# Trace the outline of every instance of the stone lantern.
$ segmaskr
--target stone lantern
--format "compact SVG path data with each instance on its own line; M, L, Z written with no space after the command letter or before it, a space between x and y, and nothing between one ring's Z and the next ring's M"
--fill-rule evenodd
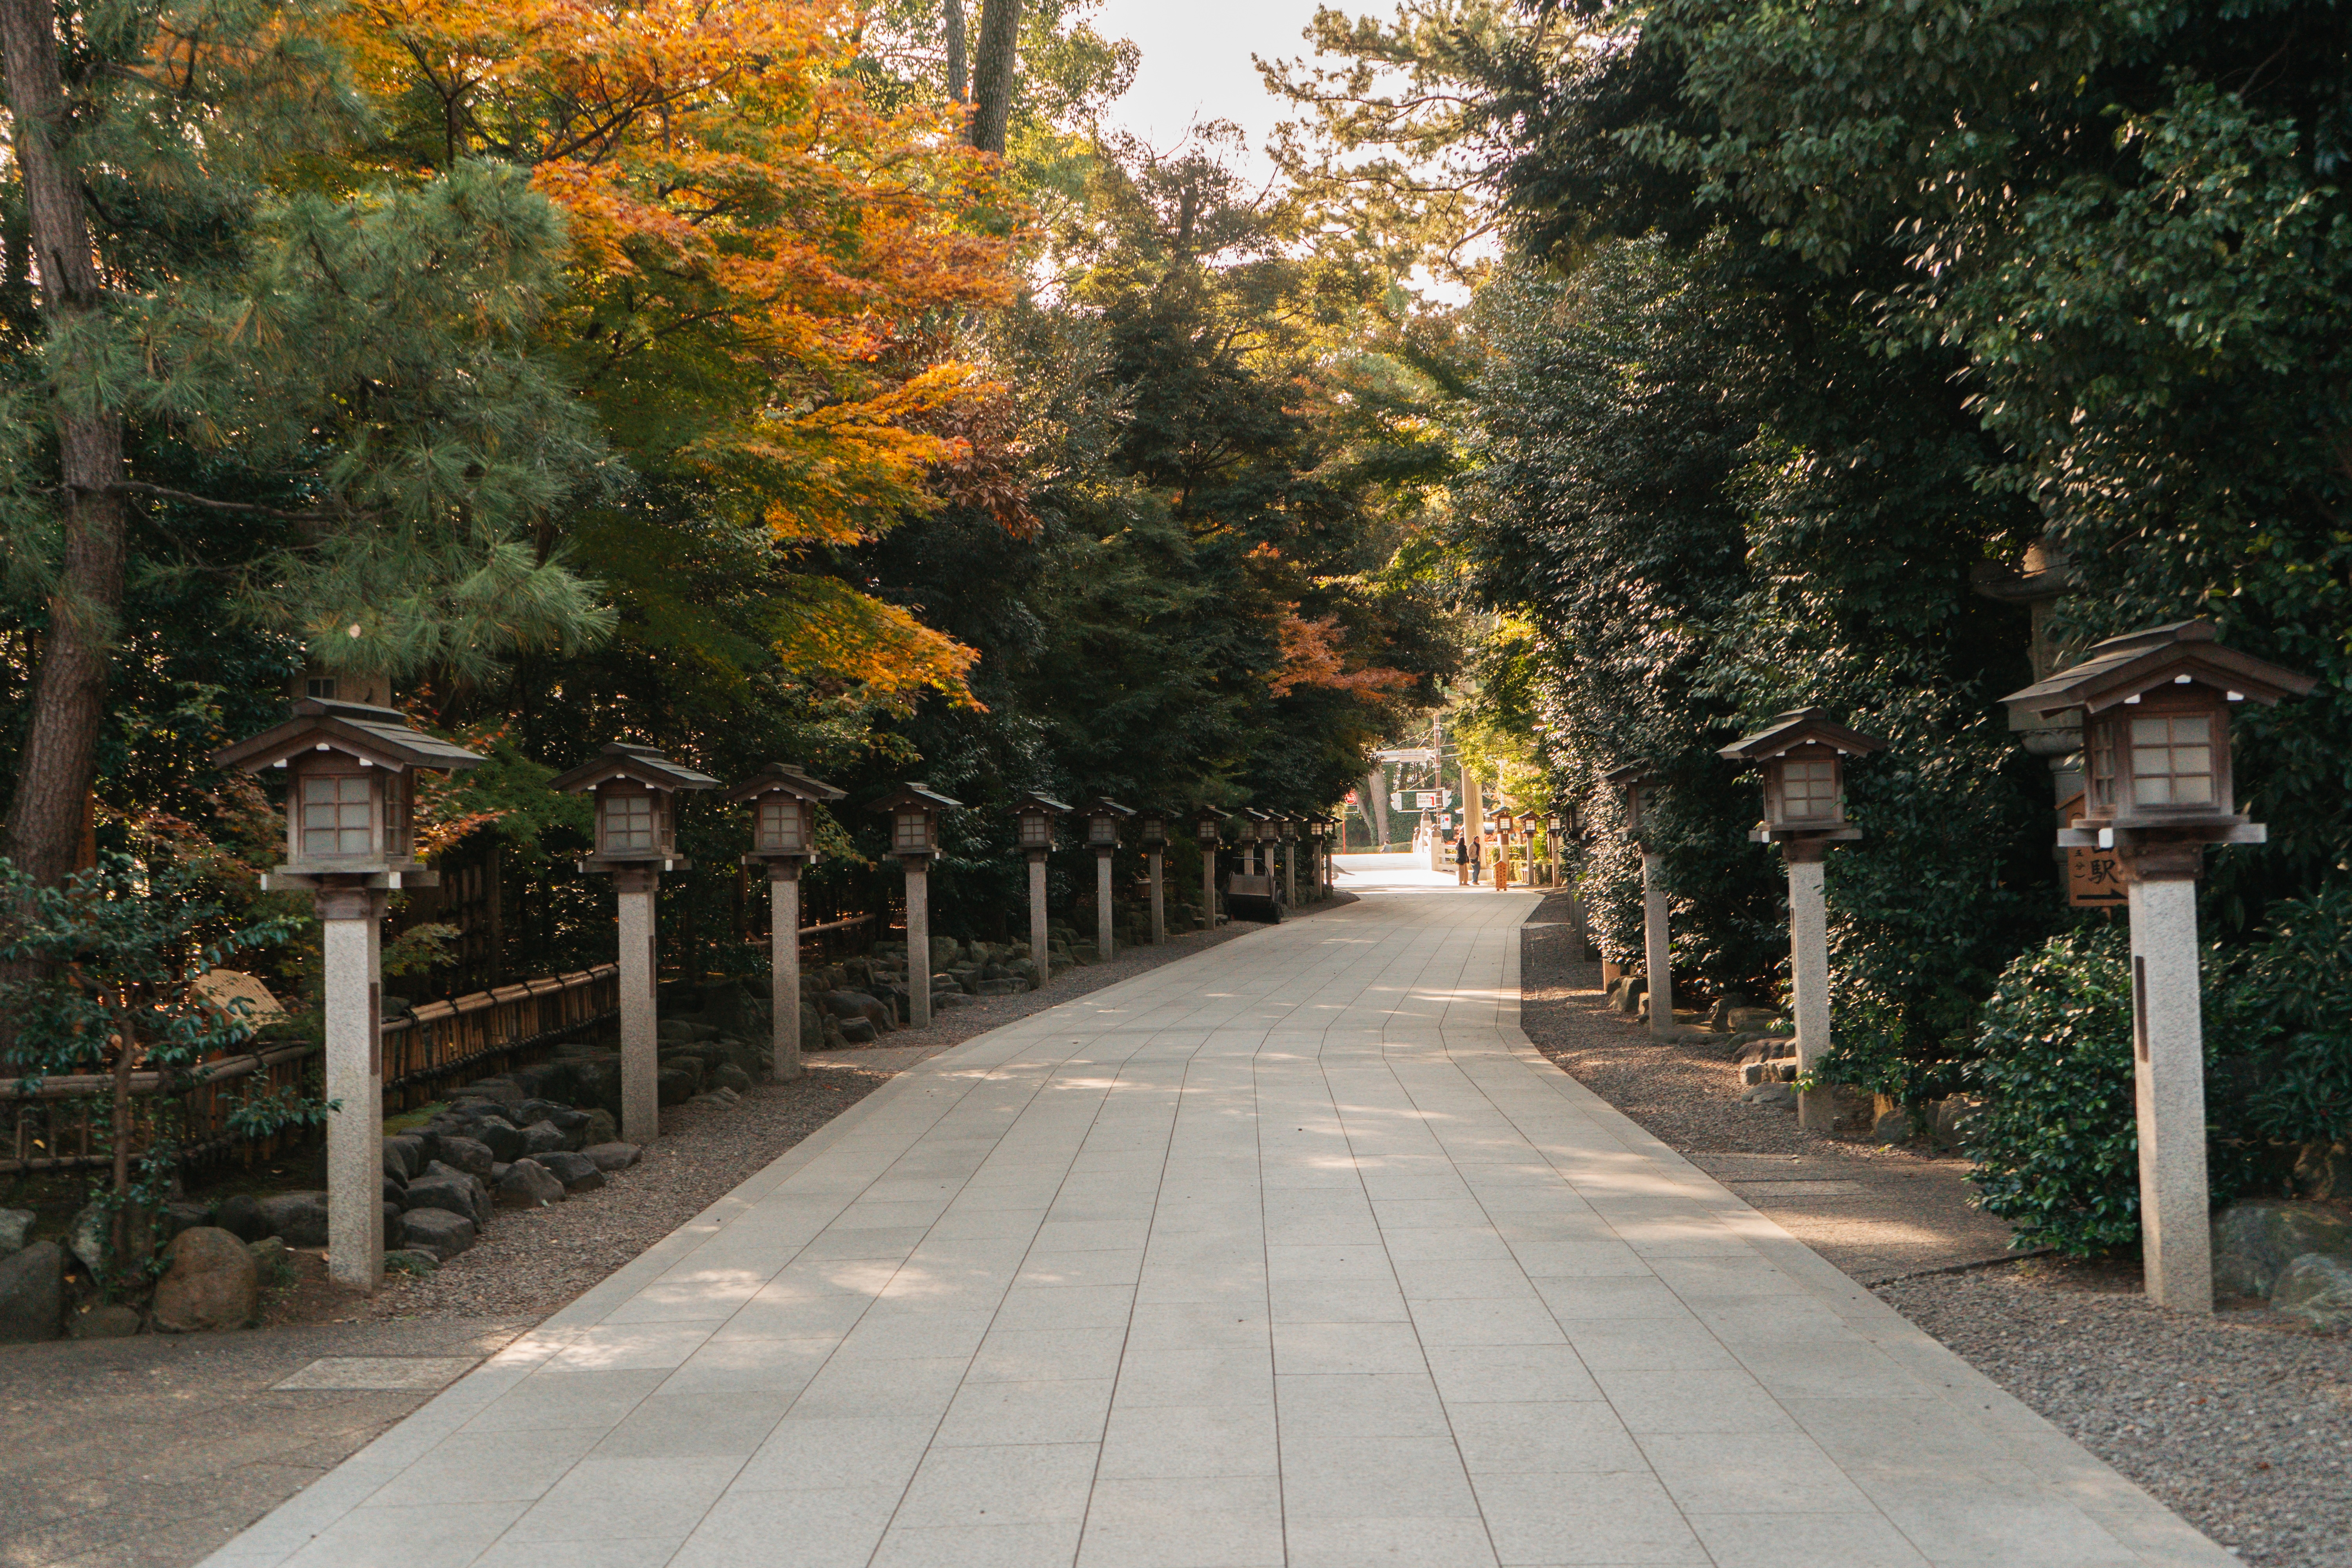
M1282 913L1275 879L1271 873L1271 846L1278 840L1278 829L1269 814L1254 807L1244 807L1234 815L1238 838L1245 852L1241 866L1227 878L1228 908L1237 916L1246 908L1255 917L1278 922Z
M1308 817L1307 827L1310 837L1310 881L1318 900L1330 897L1332 892L1329 847L1335 822L1329 815L1319 813Z
M1166 816L1160 813L1145 809L1136 819L1138 838L1147 858L1150 898L1150 929L1151 944L1160 945L1165 942L1164 894L1162 879L1163 859L1168 841Z
M1202 906L1206 930L1215 929L1217 913L1216 866L1221 841L1221 826L1227 818L1213 806L1203 805L1194 815L1194 834L1202 855Z
M1276 814L1276 821L1280 842L1286 904L1295 907L1297 902L1297 860L1300 819L1292 813Z
M1628 764L1605 774L1602 781L1618 792L1627 832L1640 847L1643 894L1645 991L1650 1000L1650 1024L1653 1034L1662 1034L1674 1027L1668 900L1662 885L1659 857L1651 850L1644 816L1654 802L1655 776L1644 764Z
M1120 822L1135 814L1133 809L1099 795L1081 808L1087 824L1087 842L1097 857L1097 959L1108 963L1115 951L1113 914L1113 858L1118 844Z
M2313 689L2314 679L2220 645L2212 623L2196 619L2151 628L2094 645L2081 661L2004 699L2019 730L2079 717L2084 735L2086 815L2077 826L2059 831L2059 845L2114 850L2126 885L2131 932L2136 1093L2144 1275L2150 1298L2177 1310L2210 1313L2212 1295L2200 976L2195 889L2206 845L2264 843L2267 829L2237 812L2228 719L2232 706L2250 700L2266 707Z
M813 779L791 764L774 763L719 798L751 807L753 848L741 858L746 866L764 866L770 889L772 911L772 1074L776 1081L793 1081L804 1075L801 1053L800 879L803 868L817 858L814 845L817 806L844 798L845 791Z
M661 872L689 868L676 849L677 797L683 792L715 788L718 780L668 760L654 748L614 742L589 761L548 782L557 793L590 794L595 809L594 853L577 863L583 871L610 871L614 879L618 929L617 957L622 1068L622 1133L629 1142L649 1142L658 1132L656 900Z
M939 850L939 814L943 809L959 807L961 804L915 781L875 804L873 809L889 816L890 837L887 853L899 860L904 869L909 1024L917 1027L927 1026L931 1018L931 956L928 918L928 868Z
M338 1283L373 1294L381 1281L384 1240L382 1204L381 928L391 889L437 885L439 876L415 860L413 823L415 774L471 768L482 760L477 753L414 728L398 710L308 698L292 705L289 721L217 752L215 765L253 773L281 769L286 781L287 858L262 879L267 890L309 889L321 927L326 1098L335 1106L328 1114L329 1273Z
M1050 975L1046 876L1047 860L1054 847L1056 819L1072 809L1065 803L1033 791L1013 803L1019 845L1027 860L1030 910L1030 949L1034 973L1033 989L1043 989Z
M1844 812L1843 759L1883 750L1886 742L1838 723L1819 708L1780 712L1762 730L1719 750L1723 759L1755 767L1761 775L1765 818L1750 837L1781 846L1788 875L1791 961L1791 1007L1796 1022L1797 1068L1808 1080L1832 1041L1832 1009L1828 973L1823 856L1830 843L1857 841L1863 833L1847 822ZM1798 1108L1801 1127L1826 1133L1834 1126L1834 1092L1825 1085L1802 1091Z

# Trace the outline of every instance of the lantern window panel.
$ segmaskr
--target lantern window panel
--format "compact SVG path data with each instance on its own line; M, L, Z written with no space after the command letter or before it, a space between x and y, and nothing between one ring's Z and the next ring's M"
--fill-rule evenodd
M353 773L310 773L300 779L300 811L303 855L309 858L366 858L375 847L374 816L377 809L367 775Z
M2216 800L2210 714L2181 713L2133 717L2129 721L2133 805L2137 806L2207 806Z
M656 816L654 796L649 793L612 794L604 798L603 816L607 853L651 853L656 849Z
M2115 721L2094 721L2090 728L2088 788L2092 813L2103 817L2111 816L2116 803L2116 768Z
M795 854L805 847L803 827L803 803L793 796L771 793L760 798L757 821L757 847L761 851Z
M1836 762L1829 758L1804 759L1792 757L1782 763L1780 794L1784 816L1790 820L1820 820L1833 817L1837 811Z
M396 773L387 773L383 775L382 841L385 847L387 854L404 858L408 856L412 845L411 821L404 779Z
M893 849L894 853L917 854L927 852L931 847L926 811L918 808L896 810L893 819Z

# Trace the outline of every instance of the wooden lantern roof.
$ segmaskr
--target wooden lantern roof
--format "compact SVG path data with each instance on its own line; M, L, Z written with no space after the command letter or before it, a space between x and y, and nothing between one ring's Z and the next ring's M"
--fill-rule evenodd
M1055 815L1067 814L1073 809L1068 804L1036 791L1030 791L1023 795L1013 803L1010 809L1016 815L1033 810L1040 810Z
M484 760L479 754L415 728L400 710L360 703L307 699L293 702L288 721L215 753L215 765L253 772L286 762L295 755L325 747L350 754L374 766L395 770L454 771L476 766Z
M2148 628L2094 644L2082 661L2001 700L2018 715L2042 716L2078 709L2094 715L2158 689L2177 684L2200 684L2221 690L2228 698L2269 705L2314 689L2315 679L2221 645L2212 622L2198 618Z
M1885 740L1857 731L1830 718L1825 710L1811 707L1778 713L1764 729L1722 748L1717 754L1727 761L1753 764L1761 763L1803 745L1817 744L1853 756L1885 750Z
M1104 796L1091 797L1079 810L1083 816L1107 815L1121 819L1137 816L1136 810Z
M1645 785L1654 783L1655 771L1646 763L1630 763L1619 767L1602 775L1602 783L1619 789Z
M619 742L608 743L596 756L548 782L550 788L561 793L587 793L608 782L625 779L662 792L698 791L717 787L718 779L671 761L655 748Z
M743 782L729 789L719 797L723 802L738 804L755 800L761 795L782 792L813 802L828 803L843 799L847 792L805 774L794 764L772 762Z
M871 809L883 812L919 808L932 811L960 807L964 804L930 789L926 784L919 781L907 784L873 805Z

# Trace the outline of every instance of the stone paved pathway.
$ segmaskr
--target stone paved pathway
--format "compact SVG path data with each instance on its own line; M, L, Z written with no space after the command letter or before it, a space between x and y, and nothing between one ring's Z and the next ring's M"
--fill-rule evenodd
M1543 1059L1517 1030L1517 931L1534 897L1470 890L1367 857L1353 865L1361 902L1246 937L973 1040L910 1070L458 1384L209 1560L216 1568L575 1567L1333 1568L1670 1563L2061 1568L2232 1560Z

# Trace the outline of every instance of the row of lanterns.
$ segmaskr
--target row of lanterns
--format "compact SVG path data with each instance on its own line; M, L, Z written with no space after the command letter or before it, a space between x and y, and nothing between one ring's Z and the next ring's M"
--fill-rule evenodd
M416 730L395 710L313 699L297 702L288 721L217 753L216 764L247 771L283 770L287 784L287 861L263 879L266 888L309 889L323 928L327 1097L338 1106L329 1118L330 1271L340 1282L373 1291L381 1273L383 1241L380 1185L380 925L392 890L436 885L439 876L415 858L413 773L469 769L479 755ZM658 1131L655 900L661 872L690 868L677 850L677 797L719 787L719 781L644 746L616 742L549 786L594 799L593 848L579 868L613 875L616 893L623 1136L642 1143ZM743 862L765 868L771 888L774 1077L800 1078L800 874L816 857L816 808L844 799L845 792L787 763L772 763L719 797L749 809L753 845ZM1169 817L1099 797L1076 807L1034 792L1013 804L1018 846L1028 858L1032 953L1038 985L1048 976L1045 868L1061 816L1078 815L1097 859L1097 948L1106 956L1113 950L1112 858L1129 822L1149 867L1151 942L1166 940L1162 876ZM1229 825L1253 869L1235 874L1234 894L1275 905L1297 900L1297 846L1309 844L1309 878L1328 891L1330 817L1202 808L1193 821L1203 856L1203 908L1216 909L1216 854ZM940 814L961 803L914 782L877 804L889 817L889 852L905 869L909 1023L929 1023L931 985L927 879L939 849ZM1287 900L1276 897L1270 859L1277 845L1287 853Z
M2267 829L2236 811L2229 716L2239 704L2270 705L2313 689L2314 679L2225 647L2210 621L2191 620L2150 628L2093 645L2079 662L2005 698L2016 728L2079 728L2087 765L2082 816L2058 831L2056 847L2111 854L2125 884L2131 930L2135 1075L2145 1277L2150 1298L2180 1310L2210 1313L2212 1298L2196 886L2208 844L2263 844ZM1844 814L1843 761L1886 745L1811 708L1787 712L1717 753L1760 773L1765 816L1750 837L1781 847L1790 879L1791 994L1800 1073L1808 1082L1832 1039L1822 858L1829 846L1863 837ZM1657 785L1654 773L1635 764L1604 775L1619 793L1627 828L1642 849L1646 972L1654 1031L1674 1026L1666 901L1643 821ZM1799 1097L1801 1125L1828 1131L1832 1090L1813 1087Z

